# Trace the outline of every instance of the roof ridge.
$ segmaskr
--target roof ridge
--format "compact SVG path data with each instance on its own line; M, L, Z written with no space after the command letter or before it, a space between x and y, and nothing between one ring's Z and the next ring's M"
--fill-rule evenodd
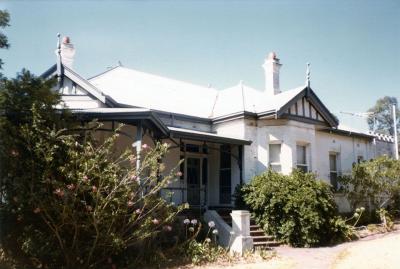
M100 74L95 75L91 77L87 78L88 81L95 78L102 76L107 73L119 67L123 67L119 65L112 67L111 68L99 73Z
M109 70L107 70L89 79L91 79L96 78L104 75L111 71L115 70L115 69L119 68L134 72L140 73L140 74L156 78L166 80L173 82L184 84L192 86L206 89L210 89L216 91L218 90L212 87L209 87L197 84L190 82L177 79L168 77L162 75L156 74L151 73L136 69L123 66L117 66Z

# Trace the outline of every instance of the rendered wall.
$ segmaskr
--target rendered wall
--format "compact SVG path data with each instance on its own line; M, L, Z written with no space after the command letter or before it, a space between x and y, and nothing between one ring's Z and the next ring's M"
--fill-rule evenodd
M84 109L93 108L104 107L104 104L87 94L87 92L78 85L74 85L71 80L64 76L63 87L59 90L62 94L62 99L65 103L68 108L75 109Z

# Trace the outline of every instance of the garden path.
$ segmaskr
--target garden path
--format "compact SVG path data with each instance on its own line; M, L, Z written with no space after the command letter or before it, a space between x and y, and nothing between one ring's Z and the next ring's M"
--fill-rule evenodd
M240 262L233 264L212 264L204 266L190 266L184 268L203 269L367 269L398 269L400 262L400 229L396 231L384 234L378 234L369 236L360 240L341 244L330 247L308 248L294 248L286 246L276 247L277 257L267 261Z
M400 230L385 234L380 234L369 236L360 240L341 244L331 247L307 248L294 248L283 246L276 248L277 254L280 257L291 260L294 264L293 269L341 269L354 268L352 269L363 268L380 269L399 268L400 260Z

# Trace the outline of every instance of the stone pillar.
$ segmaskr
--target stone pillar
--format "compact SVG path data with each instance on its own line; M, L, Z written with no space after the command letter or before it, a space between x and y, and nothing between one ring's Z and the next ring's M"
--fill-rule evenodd
M253 240L250 234L250 215L249 211L243 210L233 210L231 214L232 220L232 224L233 238L232 243L230 247L230 253L238 253L241 255L246 251L252 251L253 247Z

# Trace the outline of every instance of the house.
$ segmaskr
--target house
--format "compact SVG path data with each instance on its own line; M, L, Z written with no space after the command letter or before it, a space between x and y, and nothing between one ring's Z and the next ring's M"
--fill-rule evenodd
M188 202L192 207L211 208L232 206L232 195L236 185L247 182L254 176L270 168L286 174L296 168L314 173L337 189L338 185L337 178L340 174L350 172L353 164L384 154L393 155L393 139L341 128L337 119L318 97L310 85L310 73L308 68L305 85L289 90L281 90L279 84L279 75L282 64L275 53L269 53L262 67L265 71L265 89L255 89L241 82L227 89L218 90L211 87L205 87L131 69L120 65L88 79L82 77L72 68L74 49L68 37L59 43L56 53L58 62L42 75L46 78L56 76L58 80L56 90L60 91L66 106L70 108L77 117L84 121L96 118L104 123L104 130L113 130L118 123L125 123L119 143L121 148L129 147L133 144L139 154L144 143L151 145L158 141L168 142L172 146L164 163L172 169L181 159L185 159L180 168L182 172L181 178L164 190L174 192L170 199L177 204ZM338 193L337 201L342 212L348 210L348 205ZM139 157L136 165L140 165Z

